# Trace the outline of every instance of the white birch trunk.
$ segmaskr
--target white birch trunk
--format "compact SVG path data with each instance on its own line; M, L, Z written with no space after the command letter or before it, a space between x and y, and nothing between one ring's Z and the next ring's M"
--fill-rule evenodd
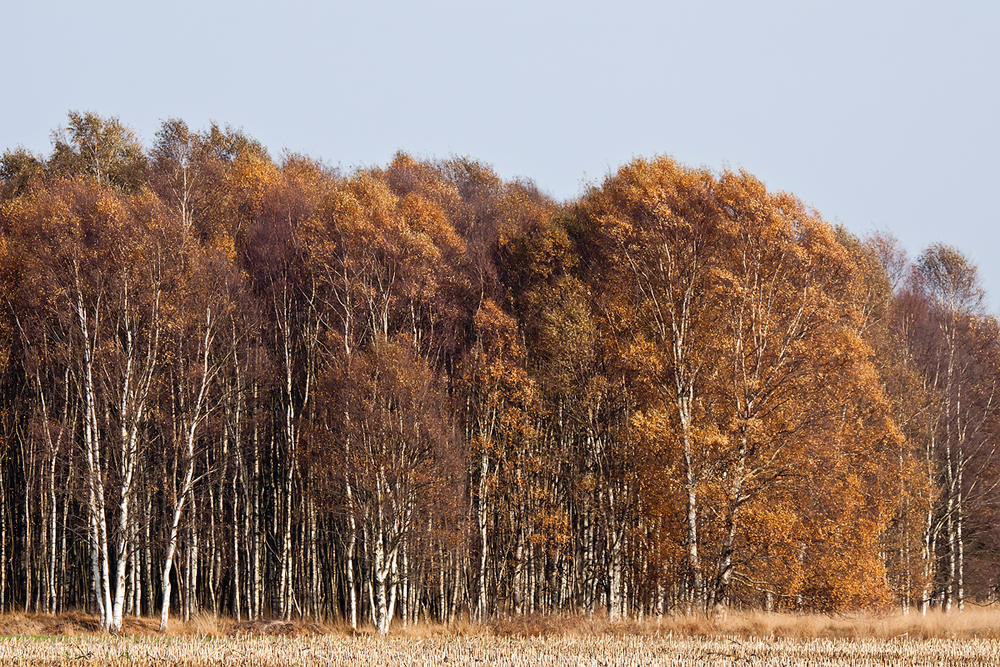
M377 600L377 606L376 625L378 634L387 636L390 626L390 619L387 606L387 588L386 581L388 577L390 568L386 560L386 553L380 534L375 537L374 552L374 575L376 580Z
M480 538L481 550L479 561L477 615L480 622L485 620L487 612L487 573L489 550L487 527L488 516L486 507L487 503L486 493L487 489L487 480L489 472L489 458L484 448L481 458L481 468L479 488L479 495L477 513L477 520Z
M7 542L7 506L6 508L7 489L3 482L4 476L0 470L0 563L4 564L0 569L0 614L6 613L6 589L7 585L6 574L7 552L6 548Z
M164 562L161 577L161 603L159 632L165 632L168 625L169 608L172 589L170 576L179 532L179 524L183 509L183 499L175 505L164 556Z
M349 517L349 523L350 529L346 553L347 562L346 565L346 583L348 591L349 619L352 629L357 630L358 613L357 594L354 572L355 552L357 537L357 529L354 517L352 513Z

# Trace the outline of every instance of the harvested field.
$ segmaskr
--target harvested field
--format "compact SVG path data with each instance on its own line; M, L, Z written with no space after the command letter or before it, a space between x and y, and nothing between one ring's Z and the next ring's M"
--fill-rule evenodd
M841 616L741 613L722 618L680 615L645 621L612 620L601 616L531 615L488 624L420 625L406 629L395 627L390 637L376 637L369 627L357 633L342 625L271 621L241 622L201 615L186 623L174 622L168 635L158 634L155 619L126 618L123 636L110 636L99 631L96 618L81 613L0 615L0 664L117 666L167 664L196 666L233 665L359 665L366 667L405 665L498 665L536 667L571 665L744 665L764 667L786 665L1000 665L1000 611L973 608L961 613L900 614Z
M0 664L143 666L166 664L197 666L248 665L361 665L365 667L443 665L493 665L514 667L681 665L744 665L760 667L802 665L1000 665L1000 642L992 640L868 640L822 639L805 641L785 639L681 639L626 636L511 638L489 636L436 638L312 636L308 637L170 638L146 636L132 638L98 637L41 639L18 637L0 640Z

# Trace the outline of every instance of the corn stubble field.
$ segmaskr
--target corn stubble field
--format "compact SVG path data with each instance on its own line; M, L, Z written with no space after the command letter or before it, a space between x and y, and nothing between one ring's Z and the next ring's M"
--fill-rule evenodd
M346 665L370 667L390 666L491 665L515 667L555 667L585 665L744 665L764 667L798 665L1000 665L1000 644L995 640L868 640L824 639L804 640L755 638L740 640L725 638L574 637L512 638L488 637L428 638L325 637L215 638L99 637L44 639L17 637L0 641L0 664L121 666L163 664L199 666L232 665Z
M22 634L11 633L12 628L32 629L32 623L0 623L0 665L96 665L119 666L164 664L197 666L238 665L360 665L364 667L438 665L492 665L520 667L679 665L745 665L762 667L796 665L1000 665L1000 614L980 612L956 617L932 616L845 618L751 615L721 622L678 618L653 623L563 622L539 621L493 626L423 627L382 638L369 633L347 634L343 629L275 623L248 629L255 634L240 634L249 628L203 621L178 628L172 635L146 634L148 626L134 626L134 636Z

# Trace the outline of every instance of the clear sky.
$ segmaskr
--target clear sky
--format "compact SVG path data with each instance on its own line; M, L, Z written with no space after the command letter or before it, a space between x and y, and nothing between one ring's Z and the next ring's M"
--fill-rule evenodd
M277 156L286 148L346 169L387 163L398 149L426 159L463 155L491 164L504 178L527 177L559 201L571 199L633 157L668 154L691 166L746 168L773 189L789 191L858 234L887 229L915 256L931 241L953 244L977 262L994 313L1000 308L1000 208L994 203L1000 186L1000 0L901 1L735 0L686 2L554 0L378 2L173 0L169 2L32 0L3 6L3 65L0 69L0 149L21 146L48 155L51 134L73 109L117 117L149 144L163 119L179 117L198 130L213 121L242 128Z

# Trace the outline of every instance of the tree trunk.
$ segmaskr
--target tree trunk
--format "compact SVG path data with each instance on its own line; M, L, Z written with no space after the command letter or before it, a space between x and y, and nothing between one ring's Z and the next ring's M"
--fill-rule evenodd
M698 536L697 523L698 519L697 482L694 471L692 450L690 434L690 417L682 407L682 414L681 419L683 435L687 499L687 509L686 516L688 549L687 547L688 565L692 573L693 605L696 609L704 607L704 587L698 548Z
M6 604L7 572L7 529L8 525L7 516L7 486L5 483L4 466L0 466L0 614L6 613L7 608ZM1 458L0 463L4 463Z
M352 513L348 520L350 526L346 551L346 584L348 596L349 621L353 630L357 630L358 611L357 594L354 572L355 554L355 550L357 538L357 530L355 520Z
M170 574L172 569L174 556L179 533L179 525L184 503L182 497L177 504L174 509L165 550L164 563L161 575L161 603L159 632L165 632L168 625L169 607L172 588Z

